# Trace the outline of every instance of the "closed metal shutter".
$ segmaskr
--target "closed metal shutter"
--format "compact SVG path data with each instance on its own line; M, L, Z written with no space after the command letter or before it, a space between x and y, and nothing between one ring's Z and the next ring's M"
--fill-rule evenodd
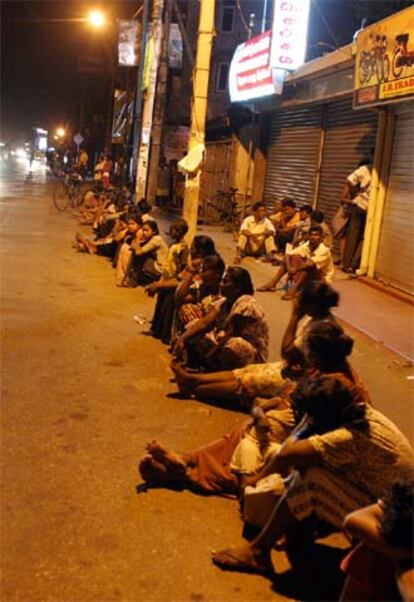
M272 116L271 127L267 157L267 167L264 192L264 200L271 210L275 201L281 201L283 197L288 196L296 200L299 204L312 203L313 198L321 136L321 120L322 110L320 105L310 107L281 110Z
M375 271L375 276L379 279L414 295L414 239L413 235L414 217L413 203L414 177L414 162L413 158L414 144L413 140L414 124L414 102L405 102L395 109L396 119L389 177L379 244L379 248Z
M326 105L324 109L324 141L316 206L324 213L325 219L329 224L339 205L339 198L347 176L356 169L361 159L369 155L371 149L375 147L375 142L378 118L377 113L365 110L352 110L352 96Z

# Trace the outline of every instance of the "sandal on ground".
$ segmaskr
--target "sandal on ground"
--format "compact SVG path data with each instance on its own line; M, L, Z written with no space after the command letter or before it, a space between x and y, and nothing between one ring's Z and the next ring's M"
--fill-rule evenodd
M257 287L256 291L259 292L274 292L276 291L276 287L271 287L265 285Z

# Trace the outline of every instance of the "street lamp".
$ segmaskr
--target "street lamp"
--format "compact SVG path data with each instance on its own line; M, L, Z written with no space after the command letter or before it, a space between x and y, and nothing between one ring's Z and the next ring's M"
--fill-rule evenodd
M105 16L101 11L97 10L93 10L89 12L87 20L90 24L91 25L96 28L101 28L106 24L106 20Z
M57 127L56 134L57 138L64 138L66 134L66 132L64 128L60 127L58 129Z

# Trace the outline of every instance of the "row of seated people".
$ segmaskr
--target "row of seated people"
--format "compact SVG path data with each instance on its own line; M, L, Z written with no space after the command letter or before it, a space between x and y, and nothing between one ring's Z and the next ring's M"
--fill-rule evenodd
M291 550L300 548L304 540L316 537L321 531L342 529L353 546L340 565L347 576L340 600L413 600L414 586L413 556L414 450L395 424L373 406L369 395L349 361L354 341L345 333L331 311L339 303L339 294L325 282L319 280L306 283L293 303L291 315L283 336L280 361L270 363L264 362L213 371L203 363L189 367L179 352L172 362L172 370L180 393L185 397L239 409L251 413L247 422L204 446L181 453L171 451L157 440L150 441L138 466L146 488L165 487L187 489L197 493L239 498L244 521L256 528L255 539L212 554L212 562L221 569L262 574L274 580L276 574L270 553L277 543Z
M301 259L306 278L301 279L293 297L291 315L283 336L280 361L268 363L269 329L264 310L257 303L249 271L239 266L226 267L209 236L195 236L190 249L185 242L187 224L180 218L170 224L171 245L163 245L164 262L157 253L161 243L145 246L156 237L160 238L156 224L144 213L127 235L136 239L134 248L128 238L116 244L119 264L124 244L130 247L126 273L129 279L134 268L136 280L150 296L156 296L151 333L168 345L173 357L171 368L180 395L249 412L249 421L204 447L177 454L157 441L150 441L138 467L146 488L163 486L189 489L198 493L238 497L245 522L257 528L255 539L213 554L212 561L222 570L237 570L275 576L270 552L276 543L294 548L326 526L334 530L343 529L355 547L341 564L348 577L342 593L342 600L413 599L412 532L414 480L414 451L400 430L376 408L349 361L354 343L337 321L331 310L339 303L339 294L330 286L322 267L312 260L312 253ZM322 245L322 232L310 229L309 247L313 233ZM135 208L118 218L128 224ZM375 574L375 566L381 566L380 575Z

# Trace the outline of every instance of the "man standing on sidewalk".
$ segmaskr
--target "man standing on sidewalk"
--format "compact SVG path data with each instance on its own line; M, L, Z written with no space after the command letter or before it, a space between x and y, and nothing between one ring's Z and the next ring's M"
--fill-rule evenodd
M363 240L365 228L367 210L369 201L373 158L371 153L371 156L361 162L357 169L348 176L346 184L350 189L350 202L352 205L351 213L347 229L345 248L342 263L343 270L354 274L360 265Z

